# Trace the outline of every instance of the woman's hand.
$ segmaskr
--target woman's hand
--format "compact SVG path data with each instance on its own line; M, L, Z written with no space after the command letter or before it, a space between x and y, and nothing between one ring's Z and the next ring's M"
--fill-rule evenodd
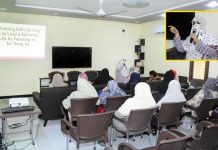
M193 38L193 43L196 45L200 43L200 41L195 33L192 33L191 36L192 40Z
M180 36L179 33L178 29L173 26L167 26L170 28L170 32L174 34L176 39L178 37Z

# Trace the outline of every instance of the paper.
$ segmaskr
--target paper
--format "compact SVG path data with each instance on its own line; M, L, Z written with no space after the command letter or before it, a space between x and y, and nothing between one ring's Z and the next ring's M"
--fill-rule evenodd
M10 98L9 101L9 106L12 107L28 106L29 104L29 99L27 98Z

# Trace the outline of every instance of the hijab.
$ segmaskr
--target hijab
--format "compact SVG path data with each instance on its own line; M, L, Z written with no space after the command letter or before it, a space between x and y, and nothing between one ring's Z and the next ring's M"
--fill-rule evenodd
M67 86L66 82L65 84L64 81L64 80L61 74L57 73L53 75L52 81L49 86L52 87L58 87Z
M208 78L206 82L204 83L202 91L203 89L204 93L204 99L213 98L214 98L213 93L212 95L212 91L217 91L218 83L218 79L216 78Z
M113 79L109 74L109 70L106 68L102 69L102 70L99 74L99 75L95 81L95 84L107 84L109 80L113 80Z
M164 95L166 92L168 88L168 85L171 80L174 80L175 76L174 72L171 70L167 71L164 75L164 79L163 80L158 87L157 90L160 94Z
M150 108L156 106L156 103L151 93L151 91L150 87L147 83L143 82L139 82L135 87L135 96L126 100L122 106L118 109L118 113L122 115L123 116L129 116L131 110L134 109L139 109Z
M104 104L105 106L106 102L107 97L112 96L125 96L126 94L118 85L116 81L114 80L110 80L107 85L107 90L106 92L102 92L99 97L100 99L101 104Z
M188 50L187 56L186 54L187 59L201 59L207 56L205 56L196 50L196 45L192 43L190 43L191 35L195 32L198 37L199 40L204 44L209 46L209 47L217 49L218 43L218 41L214 33L206 31L206 22L204 18L200 16L195 16L192 21L192 24L193 24L190 32L190 34L183 43L183 47L187 52ZM201 24L194 24L193 23L194 22L198 22ZM197 58L192 58L194 56Z
M71 102L70 102L72 98L85 98L94 97L98 97L98 94L94 87L91 85L89 81L82 77L84 77L83 74L81 78L80 75L77 82L77 91L74 91L62 102L65 108L67 109L71 106Z
M160 107L162 103L169 102L185 102L186 100L183 93L181 91L181 87L180 83L176 80L171 80L168 86L168 88L164 97L157 103L159 107Z
M125 63L126 61L126 59L122 58L121 58L116 66L115 79L118 83L127 83L129 80L129 76L128 78L129 73L130 69L129 71L129 67L128 69Z

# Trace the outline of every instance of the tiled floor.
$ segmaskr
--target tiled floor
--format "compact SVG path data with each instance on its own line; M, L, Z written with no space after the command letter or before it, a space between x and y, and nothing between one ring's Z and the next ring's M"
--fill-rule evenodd
M36 138L34 147L33 145L32 145L30 140L22 141L16 141L17 140L22 140L29 137L29 133L23 133L13 134L9 135L8 140L9 144L11 144L8 148L8 150L66 150L66 136L61 132L60 127L60 120L50 121L48 121L47 126L43 128L43 121L38 119L37 118L34 122L34 134ZM145 134L142 139L140 136L135 137L135 142L131 139L128 141L132 144L138 148L148 147L150 146L149 137ZM80 147L81 150L93 150L93 143L88 143L84 144L81 144ZM113 146L115 150L116 150L119 144L125 141L125 139L123 138L118 138L117 140L113 142ZM9 125L14 123L15 122L26 122L24 121L28 118L16 118L18 119L8 120ZM184 122L187 124L185 124L180 128L182 131L190 134L192 130L188 130L188 122ZM30 128L28 127L30 126L26 125L25 126L15 129L10 129L7 131L12 132ZM72 140L72 141L69 145L69 150L73 150L76 149L76 144L74 140ZM97 150L104 150L105 147L98 144L96 146ZM156 141L156 137L152 135L152 143L154 144ZM14 143L12 144L13 141L15 141Z

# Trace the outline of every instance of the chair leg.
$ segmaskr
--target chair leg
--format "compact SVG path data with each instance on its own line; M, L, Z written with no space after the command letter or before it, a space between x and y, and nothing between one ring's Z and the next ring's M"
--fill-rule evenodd
M133 142L135 142L135 135L133 135Z
M69 150L69 136L67 134L66 139L66 150Z
M96 141L94 141L94 150L96 150Z
M151 147L152 145L153 147L152 143L151 138L152 135L150 134L152 133L148 134Z
M44 127L46 127L48 120L44 120Z
M129 143L129 135L127 131L126 138L126 142Z
M113 142L114 138L113 140L114 133L114 129L115 128L111 127L111 133L110 146L114 145L113 144Z

